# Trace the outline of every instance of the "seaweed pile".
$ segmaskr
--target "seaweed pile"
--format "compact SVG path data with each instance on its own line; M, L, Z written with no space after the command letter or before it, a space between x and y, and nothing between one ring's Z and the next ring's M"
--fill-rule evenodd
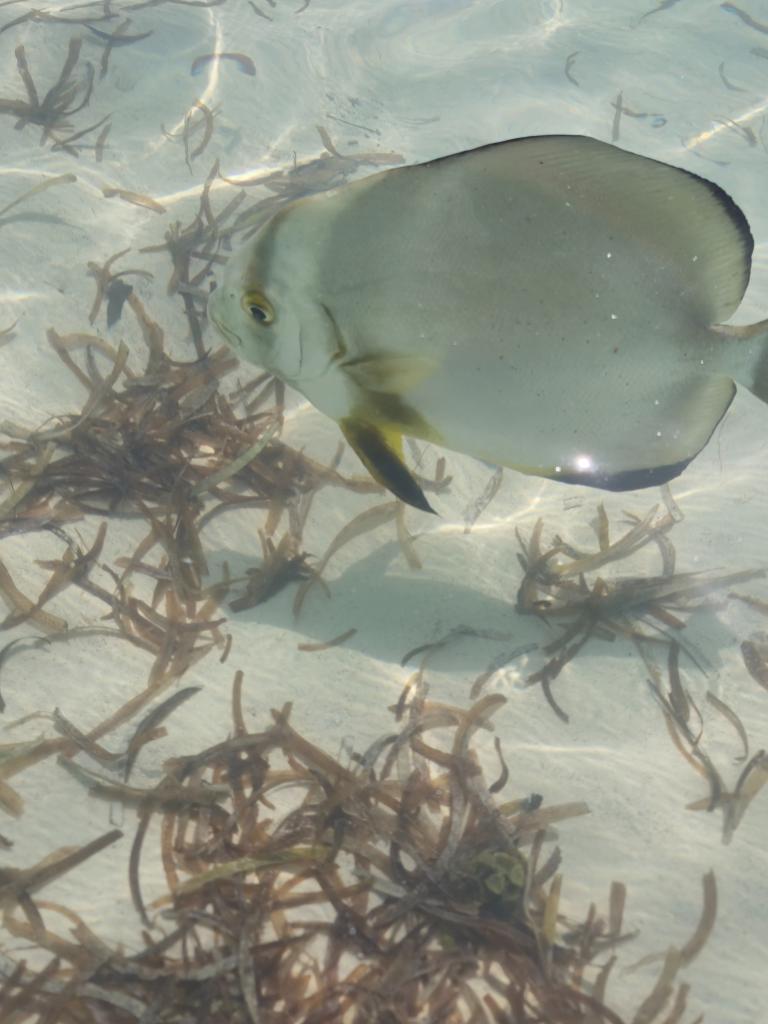
M205 750L167 762L165 775L153 789L140 792L101 773L79 770L91 792L137 805L139 821L130 858L130 889L147 928L144 949L132 954L103 942L73 910L33 895L47 881L121 838L116 830L73 852L59 852L31 869L2 872L0 890L5 930L51 954L44 967L1 959L0 1014L4 1022L126 1022L237 1024L424 1021L551 1024L622 1024L606 1002L616 946L632 937L623 927L625 886L613 883L606 916L591 904L583 921L570 920L561 903L561 852L554 846L545 857L553 824L588 812L582 803L545 808L539 795L498 802L510 776L498 743L499 777L488 785L471 743L475 730L486 729L505 698L490 695L466 710L429 700L425 684L404 693L394 710L399 727L344 764L304 738L291 724L291 705L273 711L270 728L249 733L241 705L243 678L238 672L233 689L232 735ZM711 872L703 877L704 909L693 936L682 948L666 950L657 982L632 1019L634 1024L682 1022L689 992L675 977L702 949L715 921L717 885ZM160 814L159 851L169 892L145 907L139 879L149 818Z
M126 299L140 326L147 352L143 370L131 369L126 345L115 348L97 335L48 333L51 347L88 392L82 411L58 417L56 423L31 432L9 423L2 424L4 457L0 463L0 538L35 531L48 531L63 542L61 557L38 563L51 574L37 595L29 596L14 582L15 571L0 559L0 595L9 608L0 630L31 626L36 634L19 636L0 650L0 667L35 644L68 643L94 635L114 637L148 653L152 660L145 686L88 736L91 744L134 716L216 646L225 659L230 648L221 607L233 585L225 564L223 578L211 583L201 532L212 519L234 508L261 509L265 517L262 536L269 563L246 573L246 592L234 605L236 610L265 600L293 579L306 575L306 556L300 552L302 526L317 490L330 485L365 492L376 485L346 478L281 441L282 395L275 381L263 374L224 395L221 382L237 365L225 348L190 361L172 359L166 350L162 329L150 318L136 294ZM8 750L0 766L0 805L13 814L20 814L20 798L7 780L29 765L69 747L63 737ZM144 521L147 531L135 549L109 565L101 560L109 523L113 518ZM48 607L68 587L79 588L96 600L90 624L74 627ZM87 547L69 532L74 523L95 530ZM289 522L278 544L271 541L285 516ZM81 365L75 360L76 352L86 353Z
M697 651L680 637L687 620L680 616L702 606L711 596L735 584L766 576L764 568L721 574L712 572L676 573L676 553L668 533L681 516L667 491L664 495L667 508L661 515L656 505L643 517L625 513L630 529L611 544L609 522L603 506L599 504L594 524L599 550L592 552L579 551L556 534L546 551L542 547L543 520L537 522L528 541L517 535L522 550L518 558L525 573L517 594L517 612L567 622L558 637L543 647L549 660L526 680L529 685L540 684L549 704L560 719L567 722L569 717L555 699L550 685L592 637L613 641L619 636L631 640L643 659L651 692L661 710L669 736L689 766L708 783L709 795L688 804L689 810L723 811L723 842L728 843L753 799L768 781L768 756L763 748L750 755L750 740L741 718L732 707L710 690L703 695L709 710L726 720L734 731L742 751L732 759L740 771L730 789L707 749L705 730L707 718L684 683L679 662L682 651L697 668L702 669ZM660 574L606 579L598 575L591 583L587 578L608 563L629 557L651 544L658 546L662 562ZM758 638L742 642L741 649L745 665L754 679L767 689L766 645ZM728 596L765 612L768 606L758 598L729 591ZM659 651L664 655L667 677L658 662Z
M618 540L611 541L609 520L603 505L599 505L593 527L599 544L596 551L582 551L555 533L549 547L542 547L543 520L539 519L527 541L517 532L521 552L518 556L524 575L517 592L516 606L519 614L534 615L547 622L566 620L559 636L542 648L551 658L528 679L530 685L540 684L551 707L564 722L569 718L553 696L552 683L592 637L612 641L621 636L632 641L650 669L651 651L681 645L694 663L698 665L696 651L678 638L687 621L680 616L702 606L711 595L735 584L766 576L768 570L760 568L722 574L711 572L676 573L676 551L667 534L681 517L668 490L664 489L665 512L655 506L643 517L627 512L623 513L630 527ZM660 574L606 578L596 574L604 565L631 557L649 545L657 546L661 561Z

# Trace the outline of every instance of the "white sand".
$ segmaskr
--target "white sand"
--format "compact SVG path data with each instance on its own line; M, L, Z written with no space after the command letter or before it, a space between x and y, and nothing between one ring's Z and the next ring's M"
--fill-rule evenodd
M619 127L622 146L701 172L728 189L745 211L757 242L753 277L738 323L768 315L764 58L749 51L768 41L713 1L675 5L638 23L653 2L388 2L315 1L299 15L295 3L259 4L272 23L231 2L210 10L169 5L132 12L131 32L154 31L148 40L113 51L109 73L74 126L83 127L112 111L113 126L103 164L38 147L38 128L15 131L13 117L0 118L0 205L49 175L75 172L79 181L28 201L0 223L0 329L19 317L15 339L0 349L0 417L33 426L50 414L80 408L83 392L46 346L45 330L85 331L94 288L84 269L123 248L157 243L171 220L188 221L214 156L228 175L278 167L319 154L317 124L325 125L341 152L380 149L418 160L501 138L545 132L579 132L610 140L617 93L632 112L651 112L666 123L623 115ZM463 533L463 510L482 492L491 470L451 454L452 489L437 502L441 519L408 512L424 570L408 569L389 526L348 546L328 567L331 601L316 589L295 622L289 591L229 622L234 648L226 666L211 656L183 679L205 689L172 716L167 739L145 748L135 782L153 783L166 756L199 749L226 736L233 670L246 671L246 709L255 728L266 722L269 707L295 701L295 726L335 754L343 741L359 750L392 726L387 711L412 669L398 665L403 653L460 625L510 632L509 643L466 639L434 662L429 674L432 697L466 704L471 681L502 649L552 636L543 625L515 616L512 605L520 574L514 529L529 533L538 517L574 541L587 541L600 493L507 475L495 500L468 536ZM593 640L557 682L554 692L572 717L568 726L555 717L538 688L526 689L520 680L542 662L536 653L496 674L488 686L509 698L495 722L510 766L509 797L540 791L548 804L586 799L593 814L561 826L565 909L580 918L593 898L604 904L612 878L628 883L627 924L641 933L623 952L624 965L687 940L700 914L702 873L715 870L720 909L713 938L684 976L692 984L691 1008L716 1024L760 1024L768 996L765 970L768 795L759 795L729 846L722 845L721 817L684 809L707 790L673 747L645 681L647 673L629 645ZM768 409L741 393L710 445L672 489L686 519L673 532L679 571L714 568L725 571L768 564L766 536ZM143 685L149 662L128 646L96 637L14 657L0 676L8 720L57 707L86 730ZM81 842L110 828L109 805L91 799L50 760L13 780L28 806L20 820L2 819L0 831L15 842L6 862L27 865L60 845ZM761 615L733 602L694 615L685 634L713 664L707 678L685 664L685 680L700 707L708 687L742 716L754 751L768 742L768 696L744 671L738 643L768 624ZM78 908L102 937L141 947L126 886L127 840L46 890L47 896ZM0 34L0 96L22 96L12 49L23 41L35 79L46 89L59 72L71 31L66 25L29 23ZM259 559L258 514L239 512L217 519L204 534L214 573L226 558L235 572ZM165 296L168 257L130 254L123 265L148 268L157 276L136 286L149 311L181 345L187 332L179 301ZM317 498L304 542L318 554L353 514L381 500L328 489ZM2 541L0 555L24 590L33 594L47 575L33 560L59 556L62 543L50 536L22 536ZM220 109L214 141L188 172L182 148L164 138L197 98ZM284 439L327 461L338 443L336 427L296 401ZM705 708L707 746L727 783L739 777L737 738L712 708ZM214 49L247 51L257 66L253 79L226 63L209 80L188 74L193 57ZM658 966L613 976L612 1005L627 1013L649 989ZM103 607L72 589L51 607L73 624L93 622ZM151 194L169 208L164 216L101 197L102 184ZM605 498L612 521L626 508L642 515L659 498L656 491ZM301 640L327 639L355 625L359 632L343 647L313 655L296 650ZM107 559L131 552L143 529L124 526L110 531ZM128 314L110 336L142 351L138 332ZM43 719L0 737L1 743L51 730ZM83 54L98 62L102 48L84 28ZM766 599L768 586L760 581L738 588ZM741 92L727 89L717 70L720 63ZM652 548L638 565L659 572ZM567 56L577 53L570 67L578 88L563 73ZM731 122L756 132L754 146ZM5 22L27 8L3 8ZM341 468L360 471L348 452ZM89 542L97 523L79 528ZM147 875L148 896L161 883Z

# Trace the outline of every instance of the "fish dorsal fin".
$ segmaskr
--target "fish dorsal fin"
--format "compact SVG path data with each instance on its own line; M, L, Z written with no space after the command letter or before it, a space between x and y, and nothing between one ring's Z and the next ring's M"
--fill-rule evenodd
M632 237L652 248L656 257L682 278L683 297L707 324L721 323L732 315L740 303L749 281L753 241L745 215L723 189L694 173L583 136L555 135L517 139L487 146L420 165L437 169L453 160L466 161L469 178L474 164L480 174L500 177L525 202L525 193L550 193L558 205L566 191L571 204L577 204L614 228L618 237Z
M405 464L402 452L402 434L392 428L379 426L352 415L340 421L340 426L346 439L375 480L403 501L423 511L434 513L421 488Z

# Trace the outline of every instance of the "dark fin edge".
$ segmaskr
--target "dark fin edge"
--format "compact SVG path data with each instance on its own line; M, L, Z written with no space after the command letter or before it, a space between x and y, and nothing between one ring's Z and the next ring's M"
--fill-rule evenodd
M437 514L428 502L421 488L398 454L387 442L382 432L373 425L353 419L345 419L340 424L344 435L373 477L399 499L417 509L433 514Z
M667 483L681 474L695 457L695 455L678 463L647 469L638 469L605 474L595 473L554 473L550 478L562 483L582 485L615 492L639 490Z

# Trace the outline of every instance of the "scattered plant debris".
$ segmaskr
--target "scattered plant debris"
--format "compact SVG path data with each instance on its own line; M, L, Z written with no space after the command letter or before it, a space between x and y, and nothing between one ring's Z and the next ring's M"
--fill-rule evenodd
M746 728L735 710L714 694L706 693L707 703L732 726L741 747L741 753L734 756L734 763L740 769L731 790L727 788L720 771L706 749L706 717L684 685L679 666L679 644L674 639L669 646L667 672L669 689L664 688L663 677L652 660L646 659L646 665L649 671L649 685L664 715L666 727L675 746L694 771L706 779L709 787L708 796L688 804L688 809L712 811L719 809L723 811L723 842L728 844L751 802L768 780L768 756L765 750L759 750L750 758L750 744Z
M598 540L598 550L585 553L555 534L548 548L542 547L543 520L538 520L527 542L517 531L521 552L518 557L525 574L517 592L517 612L537 616L547 622L564 619L566 623L559 636L542 648L550 659L528 679L529 685L540 684L550 705L561 720L568 721L568 715L553 698L552 683L592 637L612 641L620 636L628 638L645 654L650 646L670 647L674 637L686 624L681 615L702 606L712 594L741 582L766 576L765 568L722 574L711 572L675 573L676 553L668 534L679 517L668 507L661 515L656 505L643 517L625 512L631 527L616 541L611 542L608 516L601 503L593 526ZM591 581L587 578L608 564L628 558L652 543L658 548L661 560L661 575L628 576L607 578L597 574ZM684 650L696 661L696 656L687 645Z
M464 710L431 703L423 680L395 710L401 725L344 765L300 734L291 723L291 704L272 712L273 725L259 732L248 732L241 703L243 678L238 672L233 689L233 736L200 752L173 758L157 786L143 791L68 762L93 794L137 806L138 820L129 865L130 892L145 924L144 949L133 954L105 942L70 908L32 897L45 882L121 838L116 830L76 851L0 879L5 929L51 956L42 966L0 955L0 1015L16 1024L38 1015L51 1022L141 1021L184 1022L204 1019L215 1024L424 1021L485 1024L509 1020L555 1024L623 1024L606 1000L617 947L633 936L624 928L625 886L614 881L605 916L592 903L583 921L573 920L564 905L560 850L551 845L554 824L588 812L581 802L545 808L539 795L496 802L510 775L496 743L503 774L489 787L471 741L506 701L495 694ZM675 977L700 951L712 931L717 907L714 874L705 874L703 916L685 946L666 951L658 980L632 1021L681 1023L690 988ZM140 884L152 816L161 815L157 855L163 866L169 892L147 904Z
M70 118L85 108L90 101L94 82L94 70L92 65L86 62L84 78L75 78L75 71L79 61L82 39L72 38L69 44L67 56L58 78L41 99L31 73L23 44L18 45L15 50L17 69L26 92L26 99L0 99L0 114L9 114L18 118L16 128L24 128L28 123L42 127L41 144L51 139L61 148L71 150L72 136L68 139L61 137L61 133L71 129ZM100 122L85 131L92 131L104 122Z

